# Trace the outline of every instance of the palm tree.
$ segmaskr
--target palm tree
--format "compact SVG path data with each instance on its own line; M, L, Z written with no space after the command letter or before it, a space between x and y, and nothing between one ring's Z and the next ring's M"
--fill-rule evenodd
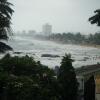
M97 24L97 26L100 26L100 9L98 9L95 11L93 12L97 14L89 18L89 20L91 23L92 24Z
M11 21L11 17L14 11L13 10L10 6L12 6L12 4L7 1L9 0L0 0L0 40L7 40L8 38L8 33L11 33L11 27L10 29ZM11 50L12 48L4 43L2 42L0 42L0 52L3 52L7 50Z

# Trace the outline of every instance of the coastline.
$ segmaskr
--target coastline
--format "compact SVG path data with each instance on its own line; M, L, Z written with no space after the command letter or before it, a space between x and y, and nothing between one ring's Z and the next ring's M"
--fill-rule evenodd
M74 45L78 45L84 47L90 47L93 48L91 47L96 48L100 49L100 45L94 44L89 44L85 43L87 44L84 43L80 44L82 43L78 44L70 43L64 43L55 41L51 41L53 42L59 44L57 43L64 45L69 44ZM48 41L49 41L49 40L48 39Z
M90 44L80 44L80 46L89 47L97 48L100 49L100 45Z

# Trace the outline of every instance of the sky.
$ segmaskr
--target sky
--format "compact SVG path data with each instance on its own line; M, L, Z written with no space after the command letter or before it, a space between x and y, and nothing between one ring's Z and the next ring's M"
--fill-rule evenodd
M27 30L25 31L32 30L36 30L37 32L41 32L42 30L42 24L43 26L46 22L47 23L51 24L53 28L53 32L61 32L59 33L68 32L80 32L86 34L90 33L94 33L100 31L100 27L96 26L97 25L92 25L88 22L88 18L94 15L94 12L95 10L100 8L100 0L9 0L9 2L13 3L14 6L12 7L15 11L12 17L12 27L14 31L18 31Z

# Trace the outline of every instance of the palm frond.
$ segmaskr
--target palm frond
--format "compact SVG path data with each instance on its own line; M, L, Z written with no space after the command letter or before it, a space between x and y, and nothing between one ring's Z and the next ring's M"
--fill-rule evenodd
M0 0L0 40L8 40L8 34L11 34L12 32L11 27L10 29L11 21L11 17L14 11L10 6L12 6L12 4L7 1L9 0ZM0 42L0 52L4 52L8 50L12 50L12 48L4 43Z
M11 19L11 16L14 11L8 6L6 5L1 4L0 7L0 13L6 16L10 19Z
M98 9L93 12L95 13L100 13L100 9Z
M89 18L90 23L93 24L97 24L97 26L100 26L100 9L99 9L95 11L93 11L97 14Z
M1 53L5 53L5 51L10 50L12 50L12 48L4 43L2 42L0 42L0 53L3 52Z

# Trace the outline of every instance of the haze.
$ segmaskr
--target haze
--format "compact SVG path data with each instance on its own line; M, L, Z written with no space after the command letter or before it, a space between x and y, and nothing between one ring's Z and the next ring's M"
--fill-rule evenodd
M13 7L15 11L15 12L12 18L12 27L14 31L18 31L27 30L25 31L32 30L36 30L37 32L41 32L42 30L42 25L48 22L49 23L53 26L53 32L81 32L85 34L92 33L96 33L94 32L100 31L100 28L95 25L91 25L88 21L88 18L94 15L94 10L100 8L100 0L8 0L15 5Z

